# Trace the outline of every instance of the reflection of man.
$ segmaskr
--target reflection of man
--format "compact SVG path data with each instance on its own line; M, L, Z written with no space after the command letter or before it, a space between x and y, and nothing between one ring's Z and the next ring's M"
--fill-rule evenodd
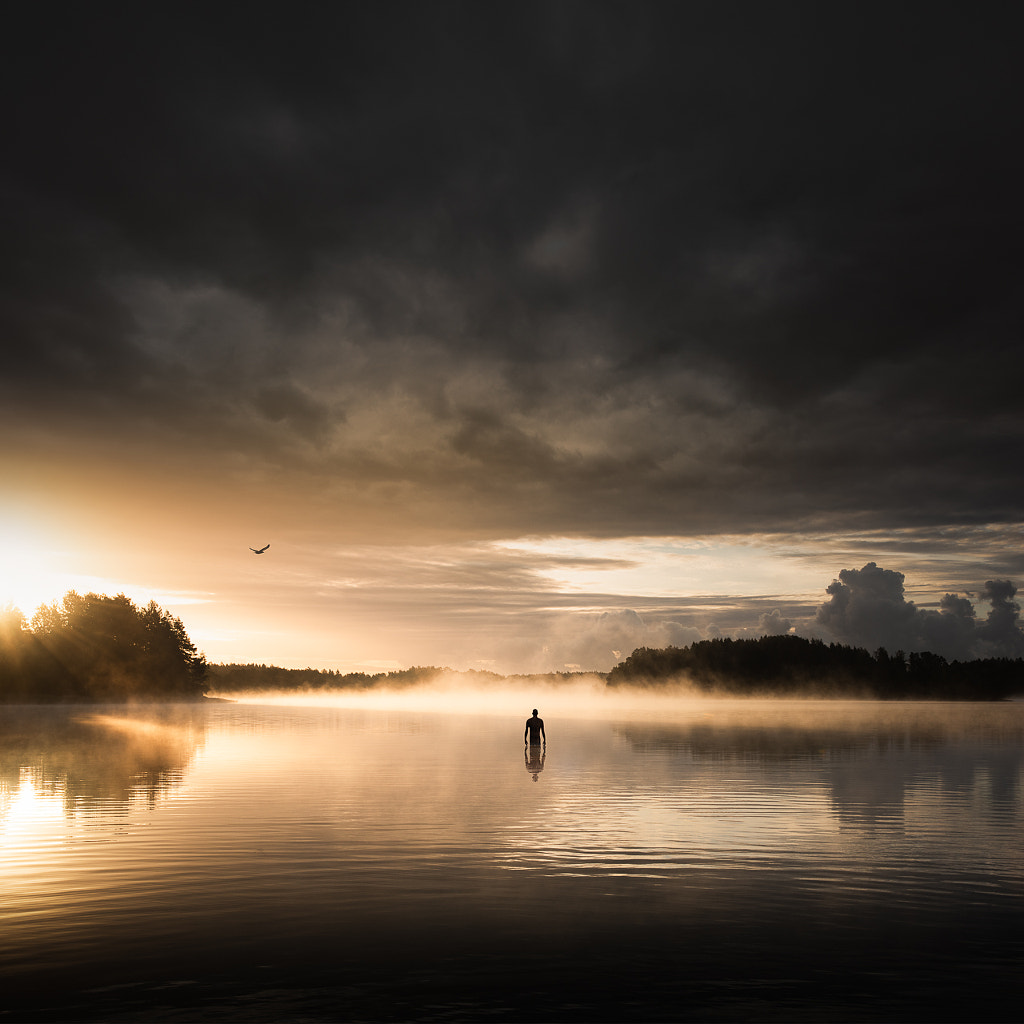
M539 774L543 770L546 753L546 748L538 745L524 749L524 759L526 770L532 774L533 781L537 782Z
M528 736L530 745L538 745L543 742L546 747L546 736L543 720L538 717L538 710L533 708L532 717L527 720L524 732L524 745L527 741Z

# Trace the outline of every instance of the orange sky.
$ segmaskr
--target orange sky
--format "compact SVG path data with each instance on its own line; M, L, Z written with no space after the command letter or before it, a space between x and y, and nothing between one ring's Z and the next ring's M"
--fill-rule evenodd
M445 537L439 532L378 539L372 526L338 525L295 513L294 494L279 501L272 486L237 499L228 487L210 487L201 501L187 489L137 492L138 478L128 473L115 491L109 463L98 469L100 493L47 491L46 500L8 502L0 517L4 573L0 601L13 601L29 614L38 602L57 599L68 589L127 594L140 604L153 599L182 618L194 641L211 661L264 662L287 666L371 672L423 663L509 672L573 668L606 670L636 647L687 643L708 635L758 635L762 617L775 611L801 632L824 635L812 618L839 566L864 562L868 554L886 548L897 565L914 557L912 537L902 552L899 538L859 535L822 540L786 535L651 538ZM909 598L932 605L962 567L939 559L922 561L918 573L907 581ZM1004 533L987 538L977 531L972 546L998 559ZM258 557L248 549L268 543L271 548Z

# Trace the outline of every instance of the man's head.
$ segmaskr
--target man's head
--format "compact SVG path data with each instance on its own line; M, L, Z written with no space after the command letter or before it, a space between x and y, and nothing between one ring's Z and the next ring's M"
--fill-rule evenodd
M532 714L535 718L538 714L538 709L533 709Z

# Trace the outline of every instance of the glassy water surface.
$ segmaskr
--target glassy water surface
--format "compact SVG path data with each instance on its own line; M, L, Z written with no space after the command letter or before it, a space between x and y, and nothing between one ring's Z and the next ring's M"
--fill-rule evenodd
M10 1019L188 1020L507 1019L1016 1019L1024 958L1024 853L1022 847L1024 704L976 705L705 701L576 716L546 713L548 748L523 748L525 707L505 714L250 704L120 708L6 708L0 726L0 1011Z

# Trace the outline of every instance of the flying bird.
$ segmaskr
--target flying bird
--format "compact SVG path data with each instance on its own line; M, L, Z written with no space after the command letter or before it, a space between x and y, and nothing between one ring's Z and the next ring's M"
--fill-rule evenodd
M270 546L269 542L268 544L263 547L259 549L248 548L256 554L259 555L265 552Z

